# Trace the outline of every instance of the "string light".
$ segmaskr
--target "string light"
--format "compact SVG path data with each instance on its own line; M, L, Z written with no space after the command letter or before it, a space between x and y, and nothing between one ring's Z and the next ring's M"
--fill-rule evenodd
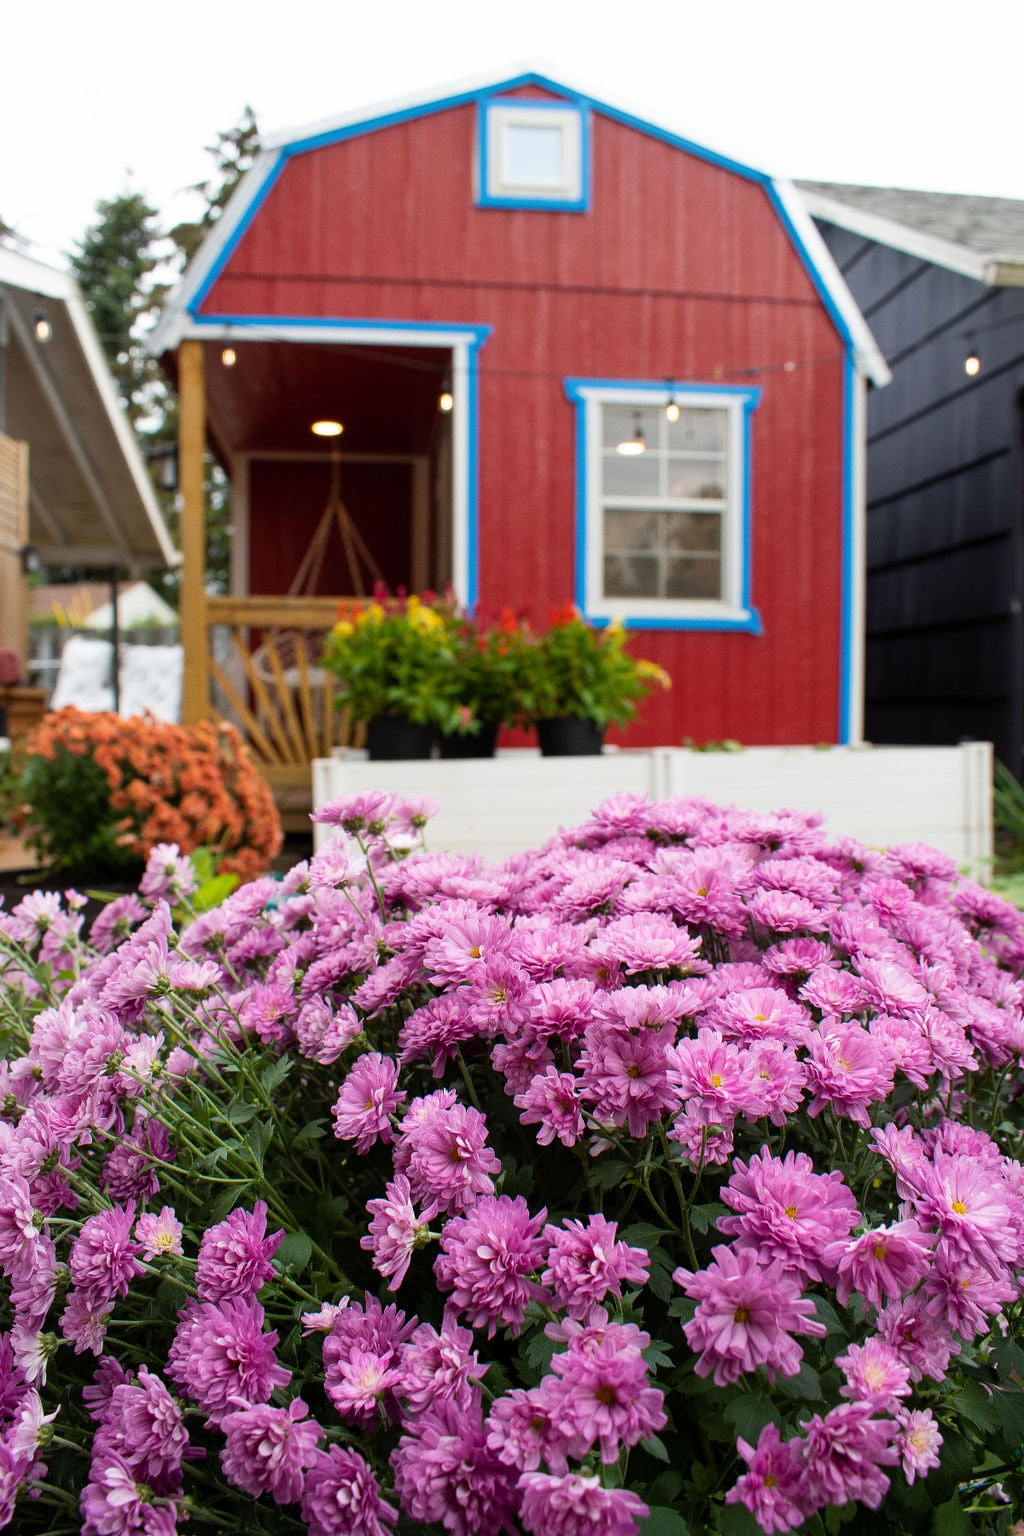
M636 424L633 436L622 440L616 444L616 452L623 456L637 456L643 454L646 450L646 443L641 424L641 416L639 411L634 411L634 419Z
M52 338L53 330L45 309L40 308L35 311L33 318L34 335L37 341L43 344L47 343Z
M237 354L235 349L231 345L227 345L222 349L221 356L221 362L224 367L234 367L237 361Z
M667 381L670 393L670 397L665 412L667 420L671 423L676 423L679 419L681 414L679 405L675 398L674 387L673 381Z
M968 349L964 361L964 371L970 378L978 375L981 370L981 360L972 338L968 335L967 342Z
M454 407L454 397L452 392L450 383L446 380L444 384L438 401L438 405L441 412L447 414L452 412Z
M310 429L313 434L320 437L331 438L340 436L343 431L343 424L335 420L324 419L313 422Z

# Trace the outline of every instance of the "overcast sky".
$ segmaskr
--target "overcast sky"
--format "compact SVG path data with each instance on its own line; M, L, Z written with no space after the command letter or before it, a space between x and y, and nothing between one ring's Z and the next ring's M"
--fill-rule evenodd
M2 27L3 75L0 99L0 216L33 242L30 253L56 264L89 223L98 201L132 186L158 206L168 225L194 211L183 190L210 172L204 146L236 123L248 102L265 135L392 99L539 62L551 74L762 170L797 177L1024 198L1021 108L1024 55L1024 0L989 0L982 6L947 0L621 0L335 0L182 0L160 7L133 0L7 0Z

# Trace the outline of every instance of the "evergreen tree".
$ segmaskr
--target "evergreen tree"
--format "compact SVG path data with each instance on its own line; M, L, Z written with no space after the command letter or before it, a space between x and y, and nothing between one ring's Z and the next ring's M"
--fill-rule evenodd
M158 214L139 193L126 190L115 198L98 202L95 223L88 228L69 259L133 425L146 413L160 413L166 392L157 364L145 349L145 336L157 318L164 291L153 279L161 260Z
M206 152L213 158L214 168L208 179L192 185L188 190L203 197L205 207L198 221L180 223L170 231L170 237L181 253L186 264L191 260L209 229L220 218L232 192L246 171L250 169L261 149L261 143L257 121L251 105L245 104L239 123L234 128L217 134L215 144L206 146Z

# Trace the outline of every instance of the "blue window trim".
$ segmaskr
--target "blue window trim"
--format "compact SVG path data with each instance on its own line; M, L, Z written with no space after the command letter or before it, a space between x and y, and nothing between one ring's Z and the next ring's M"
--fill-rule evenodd
M740 547L739 606L724 608L722 616L687 614L685 601L681 599L679 617L649 616L640 611L617 614L626 628L650 630L696 630L736 632L758 635L764 632L760 616L750 601L751 561L751 439L752 415L761 400L760 388L719 384L672 384L670 389L664 379L643 381L615 379L568 378L563 381L568 400L574 405L576 418L575 493L576 501L575 604L589 621L599 627L611 623L611 616L588 612L587 564L591 498L588 470L587 403L596 396L626 394L651 397L667 402L672 394L684 404L688 395L740 403L743 473L738 522Z
M422 345L441 348L465 347L465 382L462 394L465 411L465 476L463 537L465 550L464 591L457 592L465 607L473 610L479 597L479 355L493 328L487 324L351 317L323 317L226 313L194 317L194 329L207 332L212 339L257 339L272 339L291 329L319 334L328 343L333 334L358 333L369 338L392 331L422 338ZM456 507L460 498L456 490Z
M480 98L477 104L477 175L476 206L486 208L571 212L587 212L590 206L591 114L583 100L564 97L558 100L491 95ZM505 111L518 109L531 112L546 111L575 114L579 123L580 149L580 194L579 198L545 197L532 193L491 195L488 190L492 166L490 160L489 114L493 108Z

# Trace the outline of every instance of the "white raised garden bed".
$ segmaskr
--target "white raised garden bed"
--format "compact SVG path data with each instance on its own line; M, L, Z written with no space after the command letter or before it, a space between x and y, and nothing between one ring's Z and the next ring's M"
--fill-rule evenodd
M992 858L992 744L972 742L953 747L755 747L733 752L696 752L683 748L607 751L600 757L543 758L533 750L502 751L495 759L369 762L363 754L344 752L313 762L313 807L344 794L374 788L411 796L429 796L443 807L429 830L429 846L456 852L480 852L490 861L541 844L559 829L580 823L601 800L617 792L639 793L654 799L690 794L755 811L794 809L824 812L829 830L876 847L906 842L925 842L950 854L964 872L983 877ZM317 847L329 833L316 828Z

